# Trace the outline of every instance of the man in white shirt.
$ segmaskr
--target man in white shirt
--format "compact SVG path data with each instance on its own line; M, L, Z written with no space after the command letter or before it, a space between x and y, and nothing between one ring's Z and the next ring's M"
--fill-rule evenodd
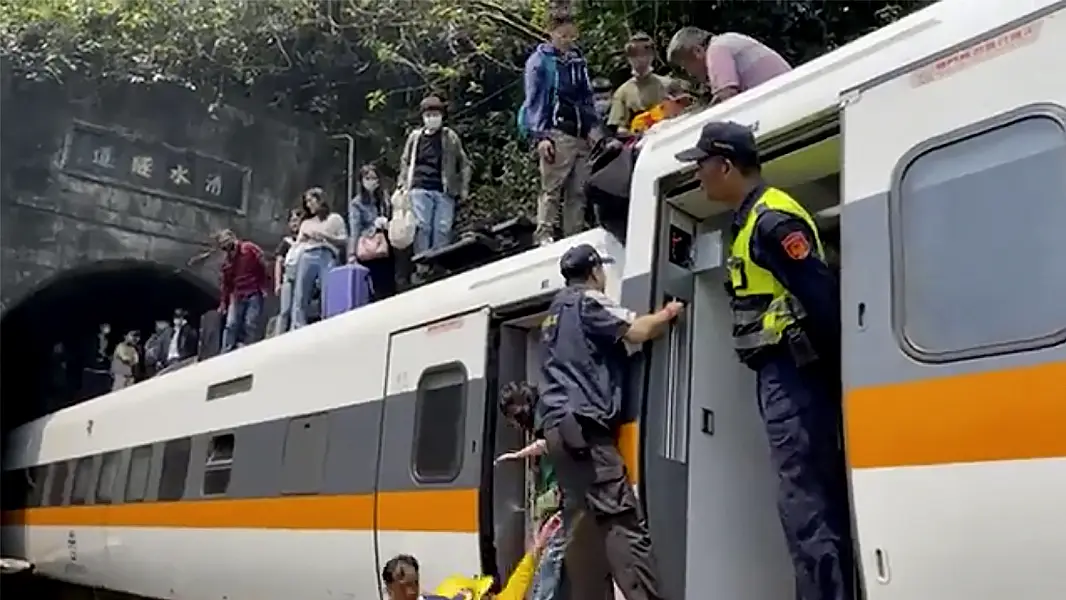
M198 348L198 331L187 322L187 310L179 308L174 311L173 323L162 337L165 343L165 352L162 365L166 368L196 355Z

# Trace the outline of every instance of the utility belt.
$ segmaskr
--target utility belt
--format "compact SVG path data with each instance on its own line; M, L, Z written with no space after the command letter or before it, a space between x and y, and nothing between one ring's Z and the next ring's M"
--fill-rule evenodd
M757 370L767 363L776 360L787 357L798 367L803 367L811 365L818 361L820 357L809 336L803 328L801 322L796 322L786 328L780 341L776 344L746 349L735 349L741 362L753 370Z

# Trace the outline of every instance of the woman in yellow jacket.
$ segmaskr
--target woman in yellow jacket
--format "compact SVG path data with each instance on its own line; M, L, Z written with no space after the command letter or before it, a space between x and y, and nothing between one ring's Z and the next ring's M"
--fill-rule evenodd
M547 520L535 535L531 546L509 578L503 590L495 596L489 593L494 579L490 576L469 577L453 576L444 581L433 593L437 596L457 600L523 600L529 591L541 554L552 537L561 525L561 516L559 513Z

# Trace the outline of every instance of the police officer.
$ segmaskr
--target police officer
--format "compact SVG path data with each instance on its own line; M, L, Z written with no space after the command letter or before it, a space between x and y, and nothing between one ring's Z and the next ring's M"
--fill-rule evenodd
M732 300L734 346L741 361L756 372L759 408L768 435L772 459L779 476L778 508L795 568L797 597L803 600L842 600L852 597L852 568L846 481L839 433L841 408L839 366L840 313L836 277L826 263L820 234L809 213L787 193L763 183L755 140L749 128L730 122L712 122L705 126L695 147L675 156L681 162L696 162L699 181L709 199L733 208L732 238L726 286Z
M572 597L587 600L597 600L610 592L610 588L595 588L597 576L603 584L603 569L577 567L574 560L595 562L597 556L574 556L580 554L606 556L610 571L627 600L663 599L646 523L627 477L625 463L616 446L617 427L620 423L623 379L629 355L645 342L662 334L683 308L677 301L650 315L638 316L614 303L604 293L606 279L603 265L612 262L586 243L567 250L559 264L567 286L557 294L542 325L542 376L536 414L537 427L542 430L563 497L564 527L591 530L595 538L589 548L570 548L567 559L574 586ZM580 536L571 528L571 538Z

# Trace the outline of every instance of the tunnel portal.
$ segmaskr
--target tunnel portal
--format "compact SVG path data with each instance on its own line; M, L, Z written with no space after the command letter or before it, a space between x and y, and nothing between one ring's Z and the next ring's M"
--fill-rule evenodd
M46 281L0 317L0 424L5 432L25 422L97 395L99 386L88 385L85 369L91 365L97 353L99 325L110 324L108 354L129 330L139 330L143 341L152 332L155 320L171 320L175 308L187 309L192 326L198 326L200 314L217 307L218 289L192 273L166 265L142 261L108 261L95 263L61 273Z

